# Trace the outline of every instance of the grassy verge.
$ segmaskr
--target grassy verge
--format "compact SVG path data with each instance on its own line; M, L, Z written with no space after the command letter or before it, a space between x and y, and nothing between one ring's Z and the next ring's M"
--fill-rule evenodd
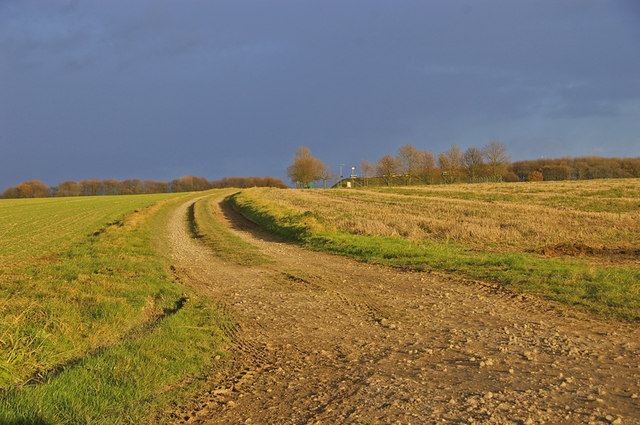
M176 397L199 390L197 385L181 385L213 363L216 356L224 357L223 348L234 325L232 320L219 310L212 300L200 296L174 279L169 270L169 262L161 250L166 249L161 236L169 213L177 204L197 195L185 195L125 216L115 224L110 220L88 226L97 230L76 236L76 229L69 228L71 242L46 255L46 260L18 265L4 271L1 291L16 292L16 302L30 299L25 310L17 315L11 298L4 299L3 309L11 313L2 317L2 358L0 364L3 380L0 396L0 423L19 424L97 424L156 423Z
M181 296L181 291L167 279L160 264L146 260L154 255L151 247L145 247L145 235L133 224L149 215L155 203L172 198L168 194L130 197L88 198L0 201L0 209L5 219L0 225L4 227L0 274L0 389L37 381L51 370L81 357L88 352L113 343L127 332L173 306Z
M353 234L324 225L321 217L310 211L300 213L273 203L262 197L255 191L244 191L231 197L231 201L246 215L270 231L290 240L296 241L312 249L323 250L368 262L415 270L445 271L455 275L502 284L518 291L524 291L545 298L581 308L601 315L627 321L640 321L640 268L631 266L597 266L578 259L546 258L533 254L519 252L511 253L490 253L471 250L459 243L426 241L412 242L399 237L371 236Z
M199 239L213 251L216 255L225 260L233 262L237 264L250 266L253 265L263 264L271 260L256 247L246 242L226 229L216 217L219 214L213 203L221 196L225 196L223 192L200 199L195 202L189 207L188 216L191 232L193 236Z
M5 393L0 399L0 423L15 424L148 424L158 423L175 399L181 399L199 390L197 386L184 387L180 384L191 375L196 374L211 363L214 356L224 354L221 350L226 337L223 331L229 324L229 320L218 312L206 299L190 298L183 308L163 320L157 325L98 354L85 357L70 367L36 385L28 385Z

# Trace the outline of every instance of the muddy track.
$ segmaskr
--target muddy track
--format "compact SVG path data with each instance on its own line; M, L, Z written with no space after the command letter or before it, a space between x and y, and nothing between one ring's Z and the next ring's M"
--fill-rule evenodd
M210 390L174 414L173 422L191 424L311 424L315 423L410 424L452 423L521 424L640 423L640 333L636 327L574 317L543 302L521 297L495 287L427 273L406 272L364 264L331 255L309 251L266 235L222 202L216 215L228 228L275 260L269 265L247 267L225 262L189 236L186 221L188 202L172 212L168 234L172 244L176 272L186 282L217 299L240 321L240 327L233 330L235 341L229 368L210 378Z

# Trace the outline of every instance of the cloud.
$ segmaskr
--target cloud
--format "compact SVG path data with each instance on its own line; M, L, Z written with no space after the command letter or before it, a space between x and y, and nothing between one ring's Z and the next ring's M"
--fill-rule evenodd
M28 150L47 153L32 155L33 163L21 168L3 158L0 168L25 177L36 170L50 173L52 180L60 168L89 172L76 164L96 154L104 161L104 172L137 173L134 161L123 161L105 149L124 149L147 170L202 170L213 178L223 173L282 174L294 148L303 143L330 163L358 162L363 156L374 160L406 143L439 152L455 142L464 147L501 139L516 158L546 151L576 155L601 145L604 135L611 132L610 149L633 154L638 128L633 112L640 103L640 34L638 18L625 2L544 1L535 3L494 0L481 3L473 1L267 1L113 1L51 2L22 0L0 3L0 68L3 97L0 113L5 138L10 138L16 158L28 158Z

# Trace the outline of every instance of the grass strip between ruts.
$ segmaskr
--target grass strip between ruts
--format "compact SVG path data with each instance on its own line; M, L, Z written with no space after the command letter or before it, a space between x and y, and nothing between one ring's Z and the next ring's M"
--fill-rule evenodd
M232 190L224 190L224 191L199 199L189 206L188 213L188 217L189 225L192 236L200 240L215 254L224 260L233 262L237 264L248 266L263 264L271 261L267 256L260 251L257 247L246 242L241 238L228 230L221 222L222 217L215 218L219 213L215 205L218 199L228 193L232 193Z

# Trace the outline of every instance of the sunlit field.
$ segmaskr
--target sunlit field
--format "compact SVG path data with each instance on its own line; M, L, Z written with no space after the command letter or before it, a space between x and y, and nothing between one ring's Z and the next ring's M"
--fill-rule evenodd
M112 226L120 225L126 215L170 197L166 195L132 196L53 199L0 200L0 233L2 241L0 264L2 283L0 299L0 341L2 345L0 381L3 386L22 381L99 344L111 341L125 329L145 317L141 314L143 300L130 302L125 299L136 289L127 287L125 278L120 278L114 272L123 261L135 263L135 258L122 258L126 253L109 258L104 255L115 251L107 247L105 252L96 246L99 234Z
M608 180L601 181L513 184L487 184L378 188L369 190L311 191L271 191L268 198L281 206L300 212L311 211L324 225L355 234L399 237L413 241L452 241L461 243L479 250L494 251L554 252L558 254L578 252L592 257L621 256L639 257L635 250L640 249L640 180Z
M249 190L235 196L233 200L244 212L274 231L318 249L325 249L362 259L411 269L445 271L473 278L489 280L570 304L579 305L595 311L634 320L638 318L640 269L640 179L559 182L466 184L412 187L384 187L331 190Z
M125 418L132 423L154 422L154 412L160 412L171 396L170 386L197 370L219 352L224 336L221 330L227 321L214 305L181 284L171 275L162 244L166 217L171 208L194 194L155 194L108 197L0 200L0 423L121 423Z

